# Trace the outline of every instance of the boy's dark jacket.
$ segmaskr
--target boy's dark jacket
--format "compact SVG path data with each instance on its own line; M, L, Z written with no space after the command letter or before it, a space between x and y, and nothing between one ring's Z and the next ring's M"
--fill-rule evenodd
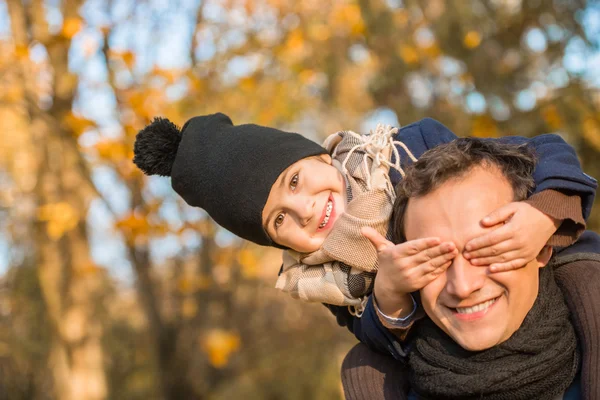
M538 160L534 175L536 186L534 194L551 188L569 194L577 193L581 198L583 217L587 220L593 204L597 183L595 179L582 172L576 153L559 135L545 134L532 138L528 138L512 136L495 139L505 143L516 144L530 143L535 150ZM347 327L358 339L374 350L390 354L399 361L405 358L406 352L396 336L381 324L373 305L372 296L370 296L361 319L352 316L345 307L326 305L335 316L339 325ZM436 120L426 118L400 129L395 139L404 143L418 159L425 151L441 144L453 141L457 137L447 128ZM600 236L594 232L586 231L577 242L564 251L571 253L600 253ZM398 171L392 170L390 176L393 184L397 184L402 179ZM398 148L402 165L410 159L402 149Z

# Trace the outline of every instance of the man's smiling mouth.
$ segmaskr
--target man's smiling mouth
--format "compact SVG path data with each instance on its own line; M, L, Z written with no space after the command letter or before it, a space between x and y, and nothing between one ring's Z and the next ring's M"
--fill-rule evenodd
M470 307L456 307L454 310L459 314L472 314L486 310L496 302L499 298L499 297L492 299L475 305Z

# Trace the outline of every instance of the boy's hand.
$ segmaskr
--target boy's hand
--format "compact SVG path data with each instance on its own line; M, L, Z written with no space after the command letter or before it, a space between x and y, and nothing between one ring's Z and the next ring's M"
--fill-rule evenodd
M385 286L385 290L388 290L399 296L419 290L435 279L448 268L452 260L458 253L453 241L441 243L440 238L426 238L409 241L396 245L384 238L374 229L366 227L361 229L361 233L373 244L377 251L379 266L376 281L376 285L379 282Z
M549 239L556 231L560 225L561 221L550 217L527 203L521 202L512 202L492 212L481 221L482 226L489 227L504 223L505 224L492 231L471 240L465 246L464 257L470 260L473 265L489 266L491 272L498 272L521 268L536 257L546 244Z

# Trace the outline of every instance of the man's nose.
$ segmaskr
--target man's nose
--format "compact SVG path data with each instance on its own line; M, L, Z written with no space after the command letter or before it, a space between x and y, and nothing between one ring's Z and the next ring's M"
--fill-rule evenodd
M447 292L459 299L465 299L475 292L481 289L484 285L486 274L486 267L474 266L459 253L454 260L451 267L446 272L447 276L446 289Z

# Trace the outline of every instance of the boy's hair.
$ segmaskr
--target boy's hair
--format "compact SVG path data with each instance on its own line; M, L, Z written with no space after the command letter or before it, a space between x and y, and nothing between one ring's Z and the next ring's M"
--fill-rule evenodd
M520 201L526 199L534 186L533 172L535 167L536 161L535 155L532 149L526 145L512 145L484 139L470 138L459 138L449 143L438 146L426 152L413 164L405 170L406 175L396 188L397 196L393 209L392 222L392 236L395 243L405 242L404 218L407 205L410 198L425 196L438 188L449 180L463 177L476 167L493 168L498 169L511 185L514 193L514 201Z

